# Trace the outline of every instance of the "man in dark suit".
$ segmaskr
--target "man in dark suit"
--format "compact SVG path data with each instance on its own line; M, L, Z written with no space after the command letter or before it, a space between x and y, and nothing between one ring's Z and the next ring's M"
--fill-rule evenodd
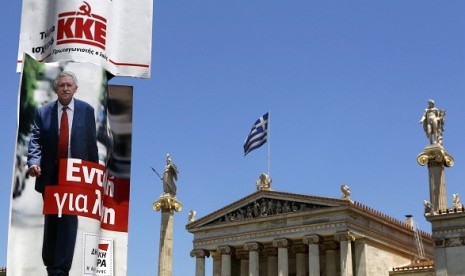
M28 152L28 172L30 176L37 177L35 186L35 190L43 194L47 185L58 185L58 168L60 158L76 158L98 163L98 152L96 140L96 128L94 110L92 106L80 100L74 98L78 85L75 75L71 72L64 71L58 74L54 82L54 90L57 95L58 99L38 108L32 129ZM45 215L44 228L44 235L42 253L42 258L49 276L68 275L72 264L78 224L77 215L64 215L60 218L56 215ZM59 137L62 133L59 128L68 129L66 135L67 145L63 147L63 143ZM62 116L67 123L66 127L62 127Z

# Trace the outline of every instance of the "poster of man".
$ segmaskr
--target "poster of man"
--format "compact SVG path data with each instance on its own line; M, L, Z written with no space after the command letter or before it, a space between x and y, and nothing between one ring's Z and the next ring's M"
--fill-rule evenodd
M107 88L107 72L100 67L89 63L66 62L54 63L40 63L25 55L20 90L18 131L12 193L8 251L8 275L126 275L127 224L129 200L130 150L121 159L121 153L113 152L116 143L121 143L120 134L112 131L112 126L119 130L121 122L112 120L111 109L115 100L114 88ZM125 111L115 110L132 114L132 91L128 89L121 94L128 98L116 106L130 106ZM131 125L131 116L125 116L129 122L123 122L126 126ZM130 139L123 139L124 143L130 143ZM131 133L130 127L125 135Z

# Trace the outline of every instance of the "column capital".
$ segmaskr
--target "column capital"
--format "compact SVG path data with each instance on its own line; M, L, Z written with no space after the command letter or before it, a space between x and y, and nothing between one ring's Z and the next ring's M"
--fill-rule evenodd
M179 212L182 210L182 203L176 199L177 198L172 196L168 194L160 196L158 200L153 203L153 210L156 211L169 212L174 213L174 211Z
M191 258L192 257L201 258L209 257L210 256L210 252L208 250L200 249L193 249L190 253Z
M249 242L244 244L244 250L249 251L260 251L263 247L263 245L261 243L257 242Z
M339 242L346 241L355 241L355 238L353 234L349 231L345 231L343 232L339 232L334 235L334 239Z
M223 246L218 246L217 251L219 253L223 255L233 255L235 252L235 248L230 246L225 245Z
M308 246L301 244L297 245L295 245L291 247L291 250L294 254L305 253L308 251Z
M278 239L274 239L272 243L274 247L281 248L286 248L290 247L292 243L289 239L284 238L280 238Z
M311 235L307 235L303 237L303 243L308 245L315 244L322 244L324 241L323 237L319 235L315 234Z

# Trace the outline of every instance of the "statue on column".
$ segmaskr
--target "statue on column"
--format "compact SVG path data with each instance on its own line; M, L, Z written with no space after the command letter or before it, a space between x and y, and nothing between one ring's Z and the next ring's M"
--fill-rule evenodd
M445 117L445 110L436 108L433 100L429 98L428 103L428 107L424 111L423 115L418 123L422 124L427 137L429 140L431 145L436 144L442 146L442 142L444 129Z
M435 214L441 210L445 210L447 208L446 187L445 174L444 167L452 167L454 164L454 159L446 150L443 144L443 137L445 118L445 110L436 108L434 101L430 99L428 102L428 106L424 111L423 115L419 123L423 124L423 128L430 143L425 148L417 157L417 162L422 166L428 166L430 197L430 204L425 205L425 213L431 214Z
M175 181L177 181L177 177L178 171L176 165L173 163L172 158L170 154L167 154L166 163L163 174L162 178L163 186L164 193L172 195L174 198L176 195L177 189Z
M178 170L176 166L173 162L170 154L166 154L166 164L164 168L163 174L161 176L152 166L152 169L158 177L162 182L163 186L163 193L158 200L153 203L153 209L156 211L162 210L169 211L173 211L180 212L182 209L182 203L176 199L177 188L175 182L177 179Z
M170 154L167 154L166 160L166 164L164 168L163 175L161 176L152 166L152 169L162 181L163 185L163 190L165 195L170 195L173 197L177 196L176 195L177 189L175 181L177 181L177 177L178 171L176 165L173 163L172 158Z

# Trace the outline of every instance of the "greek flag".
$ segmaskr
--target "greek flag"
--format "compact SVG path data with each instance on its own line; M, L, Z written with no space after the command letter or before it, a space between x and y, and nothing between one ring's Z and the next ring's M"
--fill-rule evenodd
M268 118L269 114L267 113L266 113L257 120L252 127L252 128L243 146L244 150L244 156L246 155L253 150L258 148L267 142L268 130Z

